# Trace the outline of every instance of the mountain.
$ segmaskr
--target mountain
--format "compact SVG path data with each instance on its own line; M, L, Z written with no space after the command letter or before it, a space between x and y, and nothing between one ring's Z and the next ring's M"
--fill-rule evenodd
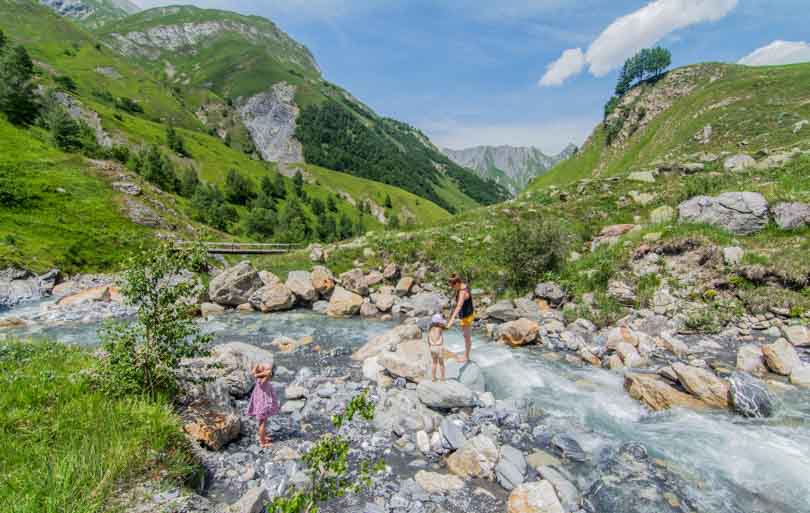
M495 146L479 146L458 150L446 148L441 150L452 160L460 165L473 170L482 178L491 179L505 187L514 195L523 190L530 182L534 178L543 174L559 162L568 158L576 153L577 146L570 144L557 155L549 156L536 147L516 147L507 145Z
M254 151L264 160L282 163L281 170L289 169L288 164L304 162L396 186L428 199L453 212L499 201L507 197L506 191L494 184L481 179L449 160L419 130L397 121L381 117L342 88L323 79L315 58L305 46L292 39L272 22L260 17L188 6L172 6L146 10L102 27L96 32L105 45L151 71L172 88L209 128L244 149Z
M123 18L140 10L139 6L127 0L39 0L41 4L48 6L61 15L68 17L89 28L99 27L111 21Z

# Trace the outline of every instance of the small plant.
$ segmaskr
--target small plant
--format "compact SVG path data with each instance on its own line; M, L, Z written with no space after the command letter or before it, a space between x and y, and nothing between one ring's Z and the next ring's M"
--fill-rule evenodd
M77 85L73 79L69 76L65 75L61 75L54 78L54 81L58 86L67 91L74 92L77 90Z

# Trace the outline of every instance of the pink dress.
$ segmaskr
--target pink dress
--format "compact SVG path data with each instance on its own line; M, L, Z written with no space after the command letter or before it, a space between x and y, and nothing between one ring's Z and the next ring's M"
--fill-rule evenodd
M247 410L247 415L256 417L259 422L266 421L268 417L276 415L278 413L280 405L270 380L268 379L265 383L261 383L257 380L252 393Z

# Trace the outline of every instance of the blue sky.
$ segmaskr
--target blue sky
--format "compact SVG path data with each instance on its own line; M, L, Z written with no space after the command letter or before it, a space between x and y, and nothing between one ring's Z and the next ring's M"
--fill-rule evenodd
M601 117L601 110L615 83L616 63L639 47L657 42L672 51L674 66L704 61L735 62L759 49L749 62L759 64L789 60L810 60L807 24L808 0L402 0L191 0L195 5L225 9L268 17L296 39L310 47L327 79L344 87L380 113L411 123L426 132L438 145L458 148L481 144L535 145L548 152L558 152L567 142L581 143ZM175 3L160 0L138 0L143 7ZM565 50L566 59L557 62Z

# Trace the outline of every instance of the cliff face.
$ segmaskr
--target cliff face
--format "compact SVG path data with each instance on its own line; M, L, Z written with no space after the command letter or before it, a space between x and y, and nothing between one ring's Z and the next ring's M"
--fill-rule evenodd
M137 12L141 9L129 0L38 0L42 4L48 6L61 15L75 20L86 26L93 28Z
M443 149L444 153L452 160L458 164L473 170L483 178L492 179L507 188L511 194L515 195L524 189L532 179L543 174L559 162L573 155L577 149L572 143L558 154L549 156L536 147L490 146L480 146L459 150Z

